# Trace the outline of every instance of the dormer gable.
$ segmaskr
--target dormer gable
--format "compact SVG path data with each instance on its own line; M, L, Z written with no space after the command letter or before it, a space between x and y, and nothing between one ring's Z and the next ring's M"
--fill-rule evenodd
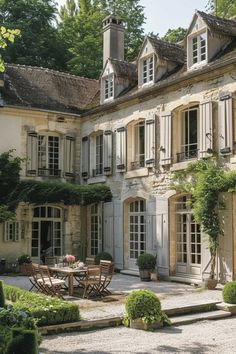
M143 44L140 51L137 62L138 62L138 79L139 87L143 87L153 84L168 74L174 71L177 67L182 66L185 60L185 52L179 45L163 41L156 38L147 36L144 40Z
M186 36L187 58L187 66L188 70L196 69L208 63L213 60L217 53L224 49L232 40L236 35L236 22L231 20L225 19L220 18L200 11L196 11L191 22Z
M133 87L137 84L137 71L136 64L110 58L108 58L106 62L100 78L101 96L101 103L106 103L120 96L124 92Z

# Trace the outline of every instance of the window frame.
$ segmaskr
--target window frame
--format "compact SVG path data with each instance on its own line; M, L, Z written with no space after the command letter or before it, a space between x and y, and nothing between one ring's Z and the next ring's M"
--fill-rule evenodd
M38 135L38 152L37 150L38 158L38 176L47 177L61 177L61 148L62 150L61 138L59 134L52 132L44 133L46 132L39 132ZM46 141L45 143L45 147L42 148L43 143L42 145L40 142L44 137ZM51 153L50 148L50 140L52 137L52 142L51 140L53 150ZM56 148L55 144L57 138L57 142L58 146ZM49 155L53 153L53 158ZM55 154L57 154L57 157L55 157ZM57 162L54 161L57 160ZM57 168L54 167L57 166ZM42 160L44 159L45 161Z
M130 169L134 170L145 167L145 138L146 140L145 133L145 129L146 129L144 120L141 120L132 126L132 133L133 137L132 142L132 159ZM141 141L141 128L143 131L143 141L142 143ZM140 152L141 148L141 142L142 144L143 152L143 153Z
M206 64L208 61L208 36L207 29L205 28L197 32L191 34L188 38L188 65L189 69L198 67L199 66ZM205 36L205 44L203 47L205 48L204 53L201 53L202 46L201 45L201 36ZM194 45L193 41L196 40L196 49L194 50L193 45ZM204 59L200 59L203 54L205 57ZM196 52L196 55L194 55L194 51ZM194 63L194 58L196 58L196 60Z
M154 54L151 54L141 59L141 85L143 86L148 85L154 83Z
M114 73L110 73L108 74L102 78L103 84L103 100L104 102L107 101L114 99Z
M22 239L21 234L21 224L20 222L15 220L10 220L12 221L5 221L4 224L4 241L7 242L18 242Z

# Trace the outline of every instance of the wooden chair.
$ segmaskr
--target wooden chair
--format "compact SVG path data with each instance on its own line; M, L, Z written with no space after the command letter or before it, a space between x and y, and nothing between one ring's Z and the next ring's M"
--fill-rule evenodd
M80 284L84 289L83 294L83 298L88 298L90 294L100 295L99 292L101 281L101 275L100 266L97 266L96 269L93 265L92 267L88 267L87 270L86 278L84 280L80 280Z
M55 256L45 256L45 265L51 266L55 266L53 265L57 264L57 257Z
M31 291L35 288L35 290L39 291L40 289L39 285L38 285L36 280L34 276L33 267L32 263L25 263L24 265L24 269L25 273L28 277L29 280L32 286L30 286L32 287L28 290Z
M100 285L99 292L102 296L108 295L112 294L111 293L107 288L110 283L111 282L114 270L114 264L110 261L105 260L101 260L100 262L101 276L101 281Z
M94 258L90 257L86 257L85 262L85 264L88 268L88 266L92 266L95 265L95 261Z
M39 291L43 293L45 292L42 282L41 272L40 271L39 264L33 263L31 264L32 276L32 277L34 285L37 289Z
M39 283L41 284L44 294L53 296L57 296L61 297L60 291L61 287L65 284L65 281L61 279L53 278L50 273L48 266L44 266L40 265L39 268L41 275L41 279L39 279Z

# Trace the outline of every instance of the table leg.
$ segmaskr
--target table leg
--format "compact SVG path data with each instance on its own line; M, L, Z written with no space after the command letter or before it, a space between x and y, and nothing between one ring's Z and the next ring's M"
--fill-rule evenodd
M73 296L73 274L71 273L72 274L68 274L68 291L70 296Z

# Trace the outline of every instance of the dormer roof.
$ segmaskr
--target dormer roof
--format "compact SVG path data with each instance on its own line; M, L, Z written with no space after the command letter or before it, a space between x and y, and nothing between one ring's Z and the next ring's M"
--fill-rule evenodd
M130 81L131 82L137 81L137 67L135 63L131 63L115 59L109 57L105 65L101 76L103 76L103 74L109 61L112 66L115 74L118 77L124 78Z
M147 40L151 43L154 52L161 60L165 60L170 61L177 63L182 64L185 62L185 55L186 57L185 51L182 47L177 44L164 41L157 38L156 37L146 36L139 54L139 58L141 56L143 48L144 47Z
M226 19L211 15L201 11L196 10L196 11L189 27L188 34L191 28L192 24L195 20L196 16L200 16L207 26L212 32L219 33L219 34L227 36L232 37L236 36L236 22L232 20Z

